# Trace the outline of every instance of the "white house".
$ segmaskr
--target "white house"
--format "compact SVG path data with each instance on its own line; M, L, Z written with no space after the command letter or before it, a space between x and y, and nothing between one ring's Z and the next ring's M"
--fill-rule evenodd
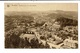
M75 42L76 43L78 44L78 41L74 40L71 39L73 38L68 38L70 39L65 39L64 41L64 45L68 46L72 48L76 48Z

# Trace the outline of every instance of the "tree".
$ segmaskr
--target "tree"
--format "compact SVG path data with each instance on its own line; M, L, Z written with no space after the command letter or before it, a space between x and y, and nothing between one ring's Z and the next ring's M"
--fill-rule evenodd
M40 39L45 40L46 40L46 37L44 36L40 36Z
M75 44L76 48L78 48L78 44L76 42Z
M24 42L24 47L26 48L30 47L30 45L29 40L26 36Z
M18 48L18 46L19 48L20 38L17 34L16 36L13 32L13 35L10 36L10 41L13 49L14 48Z
M49 44L46 42L45 47L46 48L50 48Z

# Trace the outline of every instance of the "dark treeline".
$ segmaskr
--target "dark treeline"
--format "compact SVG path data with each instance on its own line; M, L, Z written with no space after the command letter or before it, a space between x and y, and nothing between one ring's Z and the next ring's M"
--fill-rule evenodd
M61 24L61 27L70 26L77 26L78 25L78 21L76 20L71 19L63 17L59 17L61 18L58 18L55 20Z

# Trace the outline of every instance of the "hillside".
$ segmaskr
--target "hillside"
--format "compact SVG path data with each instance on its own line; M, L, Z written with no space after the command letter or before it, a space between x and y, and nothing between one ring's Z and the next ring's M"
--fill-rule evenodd
M76 12L68 11L64 11L60 10L54 11L50 10L52 11L47 11L41 12L39 11L35 12L37 11L33 12L6 12L5 15L5 48L63 48L63 46L65 46L65 43L64 43L66 39L69 39L72 41L76 41L76 45L72 47L71 45L69 48L78 48L78 42L77 44L78 38L78 13ZM54 45L58 46L60 47L55 47ZM35 36L36 34L36 38L34 38ZM29 36L29 37L26 36L30 35ZM71 38L73 39L71 40L70 38ZM52 47L49 46L53 45L52 46ZM61 45L59 45L60 43ZM63 43L64 45L62 45Z

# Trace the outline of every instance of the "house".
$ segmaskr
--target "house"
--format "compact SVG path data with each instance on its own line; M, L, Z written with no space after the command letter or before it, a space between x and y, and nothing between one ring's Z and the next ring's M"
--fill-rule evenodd
M60 24L58 22L54 22L52 26L52 30L55 31L59 29L60 28Z
M78 30L78 27L76 26L67 26L62 29L70 33L75 33L73 32Z
M63 40L59 37L55 36L53 37L48 39L47 41L56 45L57 45L63 42Z
M64 40L64 45L72 48L76 48L76 44L78 44L78 41L74 40L73 41L71 36L70 38Z
M31 34L31 32L28 33L19 35L21 36L18 36L23 39L28 38L29 40L29 41L34 38L36 39L38 38L34 35L36 34Z

